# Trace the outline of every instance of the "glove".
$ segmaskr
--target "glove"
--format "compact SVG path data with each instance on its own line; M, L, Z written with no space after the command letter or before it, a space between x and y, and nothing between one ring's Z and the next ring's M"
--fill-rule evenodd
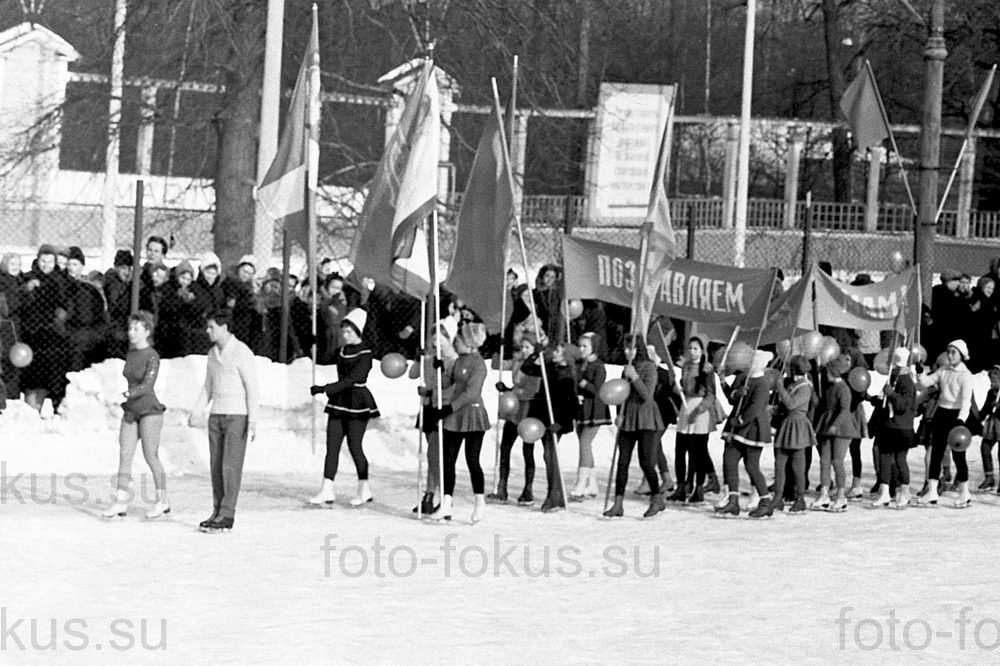
M505 384L501 381L498 381L495 386L498 391L502 393L507 392L513 390L513 389Z
M310 387L310 394L314 396L325 392L325 386L319 385L314 385Z
M434 391L430 388L425 386L419 386L417 392L420 397L428 397L432 395Z
M432 363L432 367L435 369L442 369L444 366L443 360L440 358L435 357Z
M547 427L547 431L554 435L554 436L558 435L561 431L561 426L557 423L552 423Z
M440 408L436 410L438 414L438 418L443 419L447 418L449 416L453 413L453 409L451 405L445 405Z
M424 417L425 427L433 429L441 419L438 409L433 407L426 407L424 411Z

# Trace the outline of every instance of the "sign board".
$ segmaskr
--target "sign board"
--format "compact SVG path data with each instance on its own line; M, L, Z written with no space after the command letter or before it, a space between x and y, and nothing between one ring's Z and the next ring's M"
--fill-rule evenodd
M594 130L589 148L590 163L586 176L586 192L588 204L588 220L594 224L626 224L630 222L640 223L645 217L662 134L673 108L675 86L642 84L601 83Z

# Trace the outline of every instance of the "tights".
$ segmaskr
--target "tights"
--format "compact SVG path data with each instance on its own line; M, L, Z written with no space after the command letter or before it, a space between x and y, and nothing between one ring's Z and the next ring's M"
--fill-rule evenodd
M850 445L850 438L822 437L819 440L820 456L820 488L824 491L830 486L831 478L830 468L832 464L837 489L845 489L846 475L844 464L845 457Z
M708 451L708 434L691 434L677 433L675 443L675 464L678 484L683 483L687 477L686 469L687 457L690 456L691 474L696 482L695 487L703 486L706 474L715 472Z
M500 480L505 484L510 474L510 459L513 446L518 437L517 422L506 421L502 431L500 457ZM522 448L525 464L525 487L530 488L533 482L535 472L534 449L534 443L522 442Z
M144 458L152 473L156 489L161 492L166 490L166 478L163 466L158 456L158 450L163 420L163 414L151 414L139 418L137 422L130 423L123 420L119 431L120 455L118 478L118 488L123 489L127 488L131 479L131 468L138 442L141 440Z
M929 479L940 480L942 462L948 449L948 435L951 429L960 424L958 417L958 410L944 409L939 407L935 413L931 425L931 450L929 474ZM966 453L962 451L952 450L952 455L955 465L955 481L959 483L967 482L969 478L966 457Z
M599 426L581 427L578 432L579 444L579 468L593 468L595 465L594 461L592 444L599 430Z
M456 482L456 465L459 453L464 441L465 444L465 458L469 471L473 492L478 495L485 492L484 474L479 461L484 436L485 432L456 432L444 430L444 495L453 495Z
M737 442L728 442L725 447L723 459L724 478L731 494L739 492L739 476L738 465L740 460L744 460L744 466L751 480L753 486L761 497L768 495L767 483L760 469L760 459L762 451L761 447L751 446Z
M324 469L324 479L334 480L338 470L340 453L343 441L346 435L349 451L356 467L358 479L362 481L368 480L368 462L363 450L363 439L367 425L367 420L337 417L330 415L327 426L327 448Z
M794 449L774 448L775 460L775 478L774 485L776 494L788 488L790 484L786 480L786 471L789 467L792 472L790 481L794 488L794 499L804 498L805 492L805 453L807 449Z
M640 466L653 496L660 492L660 482L656 471L657 450L663 448L659 446L658 432L651 430L625 431L619 430L616 444L619 450L619 457L617 465L615 484L615 496L621 496L625 494L628 478L628 472L634 448L638 444Z

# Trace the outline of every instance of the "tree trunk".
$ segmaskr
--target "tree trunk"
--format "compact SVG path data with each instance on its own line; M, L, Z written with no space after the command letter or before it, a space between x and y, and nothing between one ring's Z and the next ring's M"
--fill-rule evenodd
M218 144L215 186L216 202L213 229L215 251L225 267L234 266L242 255L252 253L254 217L255 209L253 195L255 180L258 122L260 107L259 91L261 83L261 73L258 67L248 80L234 71L227 76L226 89L226 101L215 122Z
M831 119L837 122L839 103L845 88L842 66L839 52L841 40L839 28L839 9L836 0L823 0L824 28L829 85ZM834 129L832 134L833 156L834 199L839 202L849 202L852 198L851 165L852 152L851 145L844 128L839 127Z

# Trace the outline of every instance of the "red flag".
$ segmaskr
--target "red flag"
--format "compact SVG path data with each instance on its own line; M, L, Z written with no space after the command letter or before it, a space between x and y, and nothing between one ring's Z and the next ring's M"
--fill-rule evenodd
M870 67L866 61L866 66L852 82L841 98L840 107L848 121L858 150L864 152L871 147L880 145L891 133L876 83Z
M495 98L493 112L488 118L476 151L457 224L457 236L451 266L445 287L470 306L482 319L490 331L501 331L502 292L498 285L503 283L506 264L507 245L514 214L514 191L507 151L503 149L506 139L503 120L498 102Z
M636 287L633 292L632 313L632 331L645 335L649 328L651 315L658 291L661 287L665 274L676 254L676 245L666 190L669 171L674 114L674 89L671 88L670 99L667 109L667 117L662 137L644 225L642 231L640 263Z
M314 183L318 158L320 91L319 82L319 50L318 27L314 18L308 45L298 75L291 99L286 123L281 134L276 154L255 195L264 211L277 222L282 222L289 231L290 236L305 249L309 248L306 197L308 180Z
M437 200L437 176L440 146L440 106L433 62L429 60L424 63L413 91L408 97L398 125L386 146L369 189L351 248L350 259L359 275L387 285L393 285L414 296L425 297L430 291L430 275L426 236L421 223L433 210Z

